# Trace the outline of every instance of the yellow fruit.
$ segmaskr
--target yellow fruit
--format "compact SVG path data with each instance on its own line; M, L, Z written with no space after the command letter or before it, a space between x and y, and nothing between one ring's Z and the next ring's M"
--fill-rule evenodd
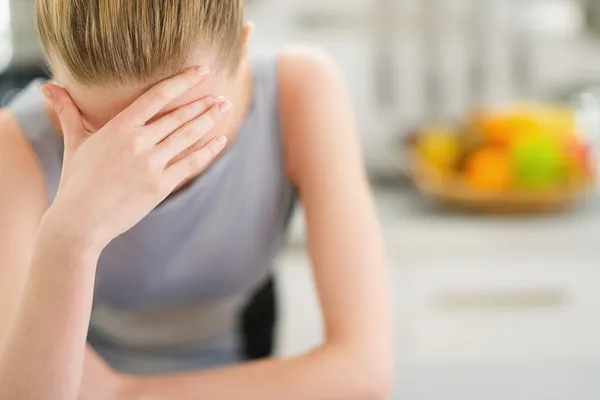
M506 145L513 141L517 137L525 135L537 135L543 133L543 127L540 122L530 115L520 114L515 114L511 115L502 115L492 116L484 119L482 127L482 132L486 140L492 143Z
M453 169L457 164L462 152L462 146L460 140L456 134L452 131L441 128L434 128L423 132L419 138L417 147L420 155L431 165L443 169Z
M465 177L467 181L472 187L488 191L503 191L507 190L511 187L513 180L513 176L511 160L508 154L502 149L492 147L488 147L479 150L472 155L467 161L465 173Z
M523 137L536 136L546 136L558 138L574 137L576 130L576 117L574 111L565 107L536 104L527 104L493 112L479 117L478 124L478 129L485 140L500 145L508 145L514 141Z

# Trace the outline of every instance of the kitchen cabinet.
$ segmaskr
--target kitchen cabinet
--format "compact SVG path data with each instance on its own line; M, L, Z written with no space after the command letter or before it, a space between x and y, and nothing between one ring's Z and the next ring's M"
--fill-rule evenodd
M412 289L414 305L413 312L413 342L411 356L418 364L526 362L531 359L546 362L580 359L600 360L600 325L589 320L600 308L600 298L597 294L597 284L600 280L598 257L576 260L574 256L564 257L541 245L536 249L533 245L528 253L518 257L511 253L499 254L493 249L477 249L477 256L468 255L469 249L454 249L455 255L451 258L446 254L444 259L432 257L426 262L411 266L415 269Z

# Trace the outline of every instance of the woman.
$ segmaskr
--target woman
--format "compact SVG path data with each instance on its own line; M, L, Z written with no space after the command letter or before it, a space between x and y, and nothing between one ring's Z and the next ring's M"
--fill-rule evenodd
M53 76L52 82L33 82L0 116L0 255L0 399L377 399L387 397L392 371L392 331L383 246L363 167L347 95L339 72L323 53L309 48L286 49L274 55L248 56L251 27L243 23L243 0L38 0L37 25ZM267 296L272 259L282 247L287 220L296 193L305 208L309 234L309 246L326 326L326 339L318 349L298 358L249 361L248 330L269 335L269 320L262 322L261 297Z

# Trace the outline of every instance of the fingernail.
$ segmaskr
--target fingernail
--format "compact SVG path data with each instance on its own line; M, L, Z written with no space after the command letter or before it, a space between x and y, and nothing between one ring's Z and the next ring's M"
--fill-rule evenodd
M42 88L42 92L47 99L51 101L55 100L53 98L53 97L52 93L46 88Z
M232 103L229 101L224 99L220 101L218 105L219 111L224 115L228 115L232 108Z
M201 77L207 77L209 74L210 73L209 68L202 66L195 68L196 73Z
M224 148L227 143L228 140L226 136L222 136L217 139L217 141L218 145L222 147L220 148Z
M218 155L225 147L227 142L227 138L224 136L222 136L218 138L209 142L208 147L210 149L214 156Z

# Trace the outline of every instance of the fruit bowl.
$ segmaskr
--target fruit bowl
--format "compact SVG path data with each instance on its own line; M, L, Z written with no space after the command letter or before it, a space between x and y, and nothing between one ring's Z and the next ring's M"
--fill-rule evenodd
M580 135L575 119L565 107L525 106L475 113L459 126L431 126L421 129L409 147L410 159L410 175L417 189L423 194L444 205L460 210L493 213L530 213L556 211L569 208L585 197L595 181L595 174L590 147Z
M471 212L502 214L511 213L537 213L554 212L568 209L575 205L586 196L592 185L592 178L585 182L573 182L551 189L536 191L517 190L502 192L496 192L476 189L466 183L464 179L457 175L443 173L429 165L418 156L413 156L411 164L411 177L415 186L423 195L448 208Z

